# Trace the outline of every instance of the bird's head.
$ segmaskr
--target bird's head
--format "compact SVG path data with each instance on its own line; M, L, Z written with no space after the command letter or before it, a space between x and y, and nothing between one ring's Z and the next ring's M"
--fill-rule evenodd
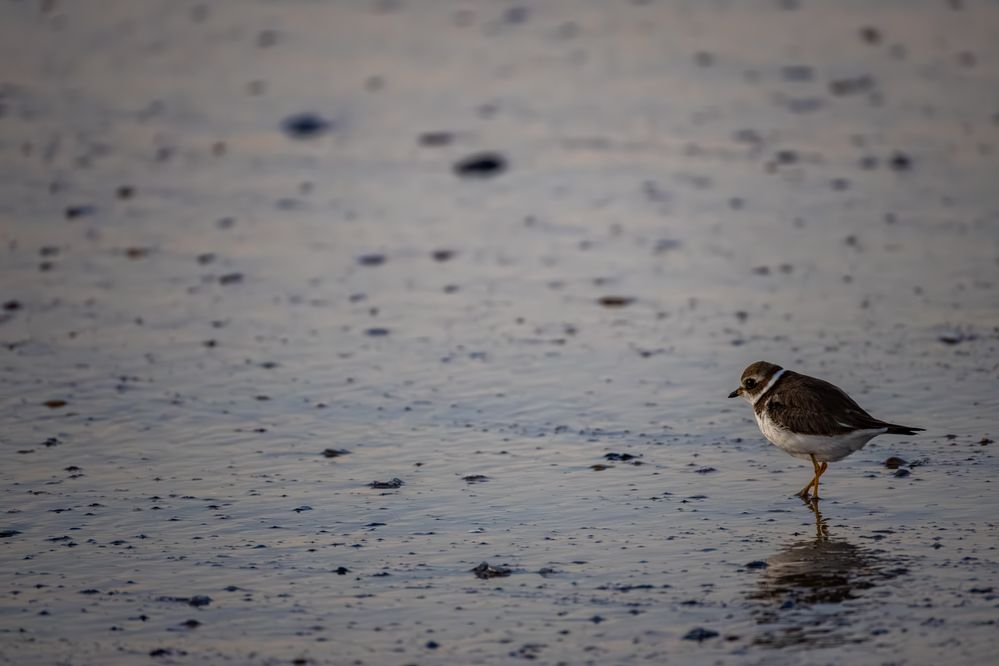
M767 389L770 381L776 373L782 370L781 366L765 361L757 361L746 367L741 376L740 386L728 395L729 398L741 397L751 404Z

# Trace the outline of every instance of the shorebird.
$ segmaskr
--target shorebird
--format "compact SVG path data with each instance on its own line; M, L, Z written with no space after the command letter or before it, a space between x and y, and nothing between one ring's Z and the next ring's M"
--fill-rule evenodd
M914 435L923 428L893 424L874 418L843 391L829 382L788 370L770 362L760 361L751 364L743 371L739 388L729 394L729 398L741 397L752 405L759 429L769 441L790 455L812 461L815 475L797 495L807 500L813 487L812 499L819 500L819 480L828 467L828 463L838 461L865 446L870 439L881 434Z

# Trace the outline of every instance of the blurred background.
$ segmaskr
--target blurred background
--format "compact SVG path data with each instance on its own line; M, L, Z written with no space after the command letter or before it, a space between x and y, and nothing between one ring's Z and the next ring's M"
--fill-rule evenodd
M999 427L999 192L999 4L966 0L821 3L813 0L275 1L9 0L0 5L0 382L3 516L0 520L2 658L128 664L141 657L258 663L509 663L509 659L626 663L669 655L727 663L794 663L808 650L832 660L979 658L995 650L995 542L992 441ZM836 382L876 416L928 429L917 439L880 438L829 472L820 515L787 498L807 479L807 467L763 441L745 404L725 400L746 364L764 359ZM510 574L482 581L470 570L484 560Z

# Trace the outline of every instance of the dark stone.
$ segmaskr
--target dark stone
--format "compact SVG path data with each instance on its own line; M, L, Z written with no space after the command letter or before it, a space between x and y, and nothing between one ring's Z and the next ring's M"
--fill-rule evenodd
M753 561L748 563L744 565L747 569L754 570L764 569L769 566L766 562L757 560L758 561Z
M683 638L685 640L695 640L699 642L719 636L719 632L710 629L706 629L701 627L697 627L689 631Z
M636 299L632 297L616 296L604 296L597 300L599 304L604 307L614 308L627 306L635 302Z
M610 461L628 461L633 459L637 457L632 454L626 453L620 453L612 452L604 455L604 458Z
M888 458L883 462L884 466L890 469L897 469L902 466L909 464L904 460L899 457L893 456Z
M867 26L860 29L860 36L862 41L871 45L875 45L881 42L882 36L880 30L874 27Z
M328 120L314 113L309 112L305 112L290 116L283 121L281 126L284 132L291 138L304 140L313 139L323 135L333 128L333 124Z
M908 476L912 473L909 470L900 468L895 471L894 476L896 477L903 478Z
M332 458L339 457L350 453L350 451L344 449L340 449L326 448L322 453L323 457Z
M798 152L791 150L778 150L776 155L773 155L775 159L782 164L793 164L798 161Z
M977 336L973 335L967 335L959 332L959 333L941 335L937 338L941 342L948 345L956 345L966 341L970 341L976 339Z
M461 478L469 484L482 483L486 482L490 480L488 476L479 474L475 474L473 475L467 475Z
M388 481L374 481L368 484L370 488L381 489L399 489L405 482L398 478L394 478Z
M829 89L832 94L838 96L848 96L862 94L872 92L875 86L875 82L873 78L868 75L862 75L857 77L840 79L831 81L829 85Z
M423 132L419 137L419 143L424 146L429 147L440 147L449 145L455 140L455 133L444 131Z
M145 258L149 255L151 250L149 248L137 247L130 247L125 250L126 257L133 260Z
M149 655L153 657L178 656L183 656L187 654L187 651L171 648L157 648L149 652Z
M673 239L659 239L655 241L654 250L657 255L678 249L681 245L680 241Z
M366 254L358 257L357 260L360 265L372 267L384 264L387 258L382 254Z
M193 607L201 607L209 605L212 601L211 597L204 595L195 595L190 598L188 604Z
M502 577L509 576L512 572L512 570L503 566L495 566L491 565L486 562L482 562L471 570L479 579L487 579L497 577Z
M243 274L236 272L222 275L218 279L219 284L224 285L229 285L241 283L243 280Z
M453 168L455 174L461 177L482 179L494 177L503 173L508 167L507 159L501 154L494 152L484 152L471 155L457 162Z
M889 159L889 164L893 170L900 172L911 170L912 165L912 160L910 156L901 152L897 152Z
M64 212L66 219L76 219L90 216L96 213L97 210L95 206L91 205L74 205L66 208Z

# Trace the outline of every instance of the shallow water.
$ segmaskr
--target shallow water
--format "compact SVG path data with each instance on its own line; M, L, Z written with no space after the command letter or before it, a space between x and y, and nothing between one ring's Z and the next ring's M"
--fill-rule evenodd
M998 8L986 4L900 2L830 7L808 3L573 3L227 2L120 2L9 3L0 10L0 402L2 406L0 659L10 663L320 663L819 663L980 663L999 648L993 449L999 426L999 196L996 192ZM763 358L834 381L879 417L928 429L917 438L880 437L824 475L820 514L790 495L808 479L808 466L764 442L745 403L725 400L746 363ZM318 137L291 137L282 123L302 112L330 122ZM467 173L454 167L484 152L502 157ZM480 580L471 570L484 561L511 574ZM906 459L902 477L882 464L892 454ZM368 487L398 477L398 489Z

